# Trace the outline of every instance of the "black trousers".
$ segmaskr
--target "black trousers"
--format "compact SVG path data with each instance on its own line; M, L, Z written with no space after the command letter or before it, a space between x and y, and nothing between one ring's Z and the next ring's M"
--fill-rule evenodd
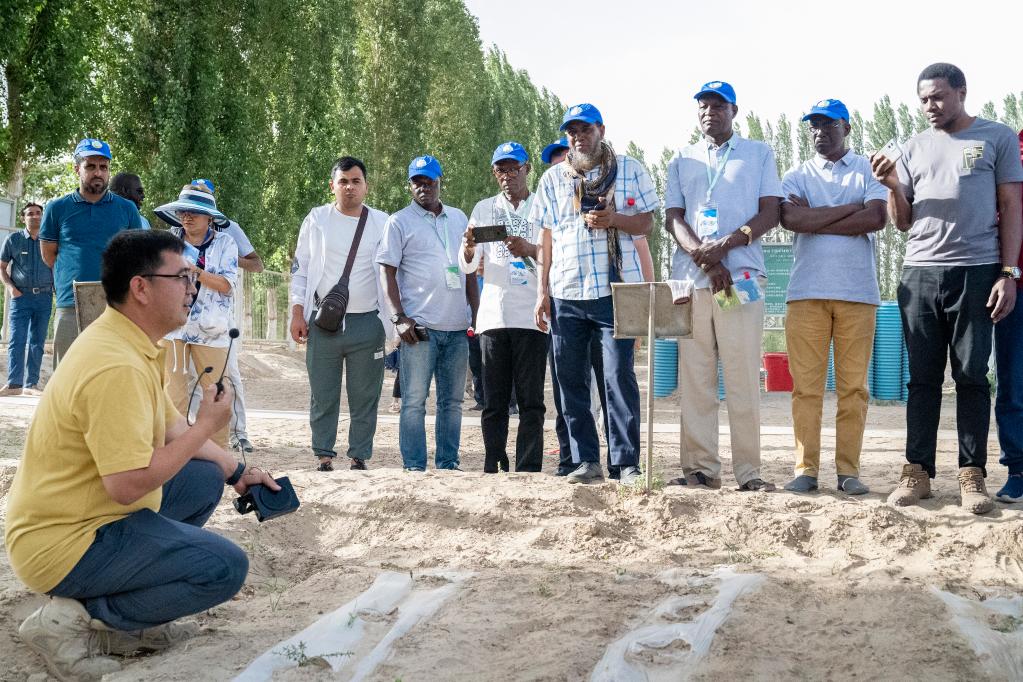
M991 402L988 366L992 345L992 325L987 300L1000 269L998 264L972 266L905 266L898 290L898 298L909 357L910 381L908 387L906 460L923 466L931 477L935 477L935 457L945 368L949 357L956 391L956 405L959 451L959 467L980 467L986 473L987 449Z
M468 365L473 387L473 397L477 405L483 405L485 402L485 394L484 383L482 375L482 356L481 343L479 335L468 336Z
M560 389L554 362L552 345L549 356L553 396L557 413L556 424L556 432L559 442L559 470L566 472L573 470L577 465L573 463L569 442L568 430L562 413ZM609 439L605 385L602 380L604 374L601 338L599 332L595 332L591 338L589 349L590 357L590 365L597 379L597 388L604 420L605 441ZM617 476L619 467L612 465L608 455L607 466L612 478Z
M484 406L481 419L485 451L484 472L491 473L510 468L506 449L508 436L509 408L513 390L518 406L519 425L516 440L516 471L540 472L542 467L543 445L543 427L545 408L543 395L546 369L547 335L537 330L521 329L491 329L479 335L482 360L482 371Z

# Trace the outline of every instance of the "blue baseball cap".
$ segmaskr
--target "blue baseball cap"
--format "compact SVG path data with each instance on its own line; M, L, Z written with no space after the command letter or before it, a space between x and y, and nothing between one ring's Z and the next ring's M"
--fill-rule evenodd
M583 103L571 107L565 112L560 130L564 131L570 122L575 121L582 121L588 124L594 124L599 125L603 124L601 113L593 104Z
M202 186L206 188L211 193L215 193L215 185L211 180L202 178L192 180L190 184L194 186Z
M736 95L734 89L729 83L722 81L711 81L704 84L698 92L694 95L694 99L698 99L702 96L709 93L717 94L730 103L736 104Z
M563 149L568 149L567 137L563 137L558 140L546 146L541 153L541 158L544 163L549 164L553 155Z
M408 170L408 180L416 176L424 176L435 180L439 178L443 175L441 165L438 160L433 157L428 155L424 155L415 158L410 164Z
M513 160L522 163L527 163L529 159L528 153L522 145L513 141L509 141L500 145L496 148L492 157L492 165L504 160Z
M101 156L112 160L111 148L107 142L93 138L85 138L78 143L74 152L74 157L76 161L80 159L92 156Z
M812 108L809 113L802 117L801 121L808 121L813 115L821 115L834 120L843 119L849 121L849 113L846 105L837 99L824 99L817 102Z

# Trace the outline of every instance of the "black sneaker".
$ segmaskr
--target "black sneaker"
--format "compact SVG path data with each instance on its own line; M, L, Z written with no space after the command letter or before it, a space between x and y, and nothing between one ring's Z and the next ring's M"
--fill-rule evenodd
M365 460L353 457L351 459L350 470L367 470L368 468Z
M327 460L320 462L317 467L317 471L321 471L328 472L334 470L332 458Z

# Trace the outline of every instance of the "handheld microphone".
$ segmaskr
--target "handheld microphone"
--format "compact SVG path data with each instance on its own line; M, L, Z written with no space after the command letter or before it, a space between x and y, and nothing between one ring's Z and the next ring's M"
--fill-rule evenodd
M231 328L229 331L229 335L230 339L229 343L227 356L225 358L225 362L220 376L216 383L218 396L224 391L223 380L229 362L230 352L231 352L234 340L240 336L240 331L236 328ZM207 369L212 371L212 367Z

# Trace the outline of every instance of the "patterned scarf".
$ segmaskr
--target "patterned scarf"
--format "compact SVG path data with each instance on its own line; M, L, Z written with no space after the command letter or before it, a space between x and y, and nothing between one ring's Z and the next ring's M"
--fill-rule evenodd
M583 213L596 208L608 208L615 211L614 188L618 170L616 155L611 145L603 139L600 144L599 159L596 165L587 167L577 156L574 151L570 151L566 160L566 176L574 181L575 190L574 205L575 209ZM618 230L612 227L607 229L607 246L610 263L615 269L620 280L622 271L622 256L618 238ZM599 172L593 180L587 180L585 174L595 167L599 167Z

